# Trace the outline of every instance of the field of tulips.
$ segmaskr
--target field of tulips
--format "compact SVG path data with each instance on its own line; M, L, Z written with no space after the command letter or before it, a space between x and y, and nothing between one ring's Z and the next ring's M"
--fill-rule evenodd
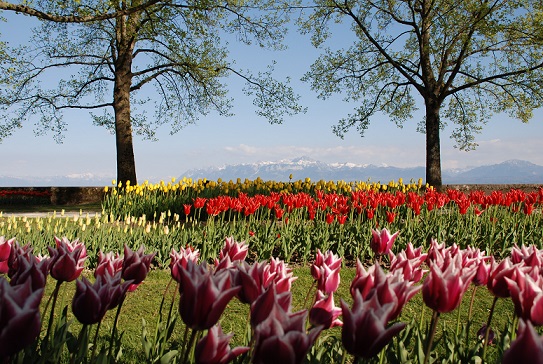
M0 360L7 363L46 362L128 362L132 360L167 363L391 362L531 362L543 356L543 340L536 329L543 324L543 218L543 188L529 193L516 190L486 194L480 191L467 194L454 190L438 192L419 183L359 184L305 181L278 183L257 181L209 182L187 181L108 188L102 213L67 216L62 212L39 218L0 217ZM169 271L171 278L163 279L163 294L158 307L148 308L157 322L140 325L140 351L135 357L123 357L123 326L118 325L125 299L144 291L148 272L155 269ZM68 305L58 292L70 282L76 284ZM297 280L291 267L295 267L303 283L299 297L292 295ZM238 327L234 336L223 333L222 327Z

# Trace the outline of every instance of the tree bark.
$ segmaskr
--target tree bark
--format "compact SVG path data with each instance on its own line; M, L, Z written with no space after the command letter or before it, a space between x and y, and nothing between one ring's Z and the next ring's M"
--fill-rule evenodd
M442 186L441 163L440 148L440 120L439 116L440 108L440 103L434 100L425 99L426 111L426 118L425 122L426 132L426 183L435 188L440 190Z
M131 118L130 92L132 81L132 72L131 68L133 59L134 40L127 28L129 28L127 19L123 17L118 17L116 23L116 43L117 53L115 61L115 77L113 95L113 104L115 119L116 149L117 163L117 181L125 185L128 181L132 185L137 184L136 174Z

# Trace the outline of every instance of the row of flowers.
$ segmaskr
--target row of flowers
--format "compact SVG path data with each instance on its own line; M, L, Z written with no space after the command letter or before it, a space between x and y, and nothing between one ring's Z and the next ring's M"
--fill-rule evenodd
M315 341L326 339L325 330L341 326L341 347L332 347L329 357L343 361L347 352L357 359L400 361L407 357L427 364L444 353L433 345L440 315L457 309L469 286L485 286L494 297L487 323L479 334L483 337L482 345L446 347L459 362L469 353L486 361L488 344L495 341L495 330L491 329L493 313L497 299L511 297L519 323L513 326L512 342L499 348L498 353L504 363L531 362L543 356L543 340L533 327L543 325L543 251L533 247L513 247L508 257L498 262L478 249L449 246L432 241L427 253L409 243L405 249L394 255L392 248L398 234L383 230L372 230L371 248L376 262L367 269L358 259L355 277L350 284L351 304L342 300L339 308L335 305L334 294L339 288L343 259L331 252L318 251L310 268L316 287L309 309L293 312L291 287L296 278L285 262L275 258L250 264L246 261L249 245L228 238L213 264L200 260L199 251L189 246L170 252L170 274L177 287L172 295L167 317L161 316L168 286L159 310L161 335L142 338L148 362L226 363L235 359L256 363L301 362L311 357ZM23 362L60 361L63 350L67 348L71 361L117 362L122 349L122 342L117 323L126 295L136 290L146 278L156 253L145 254L143 245L137 252L125 246L124 255L99 252L94 283L81 276L87 257L86 247L81 242L55 238L55 247L48 247L49 256L35 256L30 245L22 247L13 239L0 238L0 272L9 278L0 276L0 358L5 362ZM250 306L249 333L244 345L232 349L229 344L233 334L223 334L219 320L233 298ZM399 321L404 306L421 291L424 304L433 311L429 329L417 333L422 349L415 344L392 339L419 326ZM58 291L61 285L76 280L76 290L71 305L72 313L82 325L75 345L68 345L66 333L66 307L56 321ZM97 339L105 312L117 309L108 344L98 348ZM185 325L184 341L177 344L168 343L178 313ZM49 276L57 281L49 302L40 314L40 306ZM42 336L42 318L49 309L49 320ZM471 344L468 325L465 344ZM95 327L94 337L91 341L91 327ZM387 272L382 267L383 261L387 262ZM467 324L471 321L471 304Z
M173 179L167 183L163 181L153 184L146 181L142 184L132 185L113 182L113 187L104 187L105 195L102 203L104 210L117 216L129 214L136 216L144 214L149 216L162 211L156 211L158 205L164 211L169 210L181 214L183 209L183 205L193 202L195 198L212 198L222 196L234 197L243 194L248 196L278 194L294 194L303 193L313 196L317 193L332 193L342 195L348 195L354 191L369 191L378 192L387 191L391 192L400 191L404 193L423 191L427 186L422 185L422 179L405 184L402 179L384 184L377 182L369 182L321 181L313 182L309 179L285 182L275 181L264 181L259 178L252 180L223 181L219 178L216 182L203 179L195 181L188 178L184 178L179 181Z

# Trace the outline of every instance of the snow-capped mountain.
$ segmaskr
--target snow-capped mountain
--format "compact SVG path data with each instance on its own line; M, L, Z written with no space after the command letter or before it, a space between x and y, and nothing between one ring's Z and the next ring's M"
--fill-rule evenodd
M289 175L294 180L309 178L314 181L320 180L371 181L384 183L401 178L406 182L412 179L416 181L420 178L425 176L425 167L402 168L384 165L342 163L326 163L305 156L290 160L282 160L275 162L262 162L250 164L240 164L217 167L188 170L180 176L194 179L203 178L210 180L236 180L237 178L254 180L258 177L264 180L289 181ZM510 160L499 164L463 169L442 171L443 184L543 184L543 167L526 161L516 160Z

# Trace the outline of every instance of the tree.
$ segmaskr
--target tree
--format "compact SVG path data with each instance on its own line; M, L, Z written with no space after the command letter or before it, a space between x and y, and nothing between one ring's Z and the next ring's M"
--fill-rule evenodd
M258 114L267 118L271 123L281 123L283 113L288 115L302 111L291 88L271 78L272 67L256 75L235 68L221 35L227 32L235 33L239 41L276 49L281 48L288 13L271 1L250 0L241 2L230 0L221 3L206 0L182 1L123 1L82 0L70 2L37 1L35 8L9 8L0 1L0 9L21 11L44 20L27 46L12 50L11 64L4 69L0 83L4 85L0 99L6 114L15 115L6 119L0 129L0 138L8 136L32 114L42 114L37 132L53 131L59 141L67 125L61 116L65 109L80 109L90 111L95 124L105 126L115 133L117 153L117 181L136 183L136 173L132 139L133 132L154 140L156 129L162 124L172 124L172 134L212 110L224 115L230 115L231 103L222 80L231 73L246 80L245 93L255 96L254 103L259 109ZM70 74L52 88L43 82L49 72L66 68ZM156 101L155 116L151 121L145 114L134 113L134 104ZM136 93L148 85L154 85L158 99L136 99Z
M452 135L461 150L471 150L477 146L474 136L491 117L493 113L507 112L526 123L532 116L532 111L542 105L543 97L542 78L543 56L543 8L540 1L482 0L315 0L309 15L300 19L301 31L311 35L313 46L324 47L325 41L332 36L330 22L348 22L354 35L354 44L347 49L334 51L328 47L314 63L304 77L324 100L334 93L345 93L347 101L360 103L354 112L342 120L332 129L340 137L355 125L362 136L368 127L372 116L377 112L384 112L399 126L412 117L412 112L416 109L415 94L424 100L425 116L417 129L426 134L426 182L438 188L442 187L440 144L440 132L449 120L456 125Z

